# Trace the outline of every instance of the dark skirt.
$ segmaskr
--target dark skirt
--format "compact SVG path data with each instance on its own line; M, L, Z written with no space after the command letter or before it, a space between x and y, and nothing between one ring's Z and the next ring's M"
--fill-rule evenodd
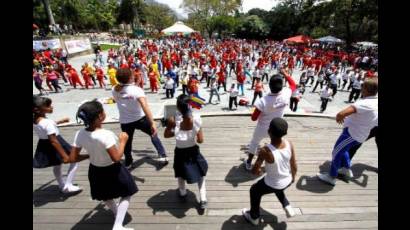
M47 167L59 165L63 163L63 161L60 155L56 149L52 145L49 139L39 139L33 160L33 168L45 168ZM65 141L60 135L59 135L58 134L57 139L67 154L70 154L72 146Z
M114 199L120 197L124 197L131 196L137 192L138 192L137 186L129 171L119 162L117 162L109 166L103 167L98 167L91 164L90 163L88 176L90 184L91 196L93 200L107 200Z
M195 146L187 148L175 148L174 161L174 165L173 165L175 176L176 178L180 177L187 181L188 184L197 183L202 177L206 176L208 169L208 164L207 162L200 152L199 146L195 145Z

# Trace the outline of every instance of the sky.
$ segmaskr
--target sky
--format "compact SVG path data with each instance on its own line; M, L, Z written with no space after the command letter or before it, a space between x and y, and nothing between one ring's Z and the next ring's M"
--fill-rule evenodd
M277 0L243 0L242 9L243 7L243 12L248 12L250 9L255 8L260 8L265 10L269 10L274 6L277 4ZM158 2L166 4L180 15L186 18L187 17L187 13L181 8L179 8L182 2L182 0L154 0Z

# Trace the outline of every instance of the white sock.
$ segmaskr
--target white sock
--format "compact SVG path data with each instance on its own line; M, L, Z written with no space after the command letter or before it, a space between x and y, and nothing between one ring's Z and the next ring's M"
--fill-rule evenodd
M56 179L58 183L60 188L63 189L64 185L64 181L62 175L62 167L61 165L57 165L53 167L53 172Z
M200 201L207 201L206 194L205 178L206 177L201 177L201 178L198 182L198 186L200 194Z
M178 186L181 196L185 196L187 193L185 186L185 180L182 178L178 177Z
M66 188L68 186L72 186L72 182L75 176L76 172L78 168L78 163L71 163L69 167L66 180L65 184Z
M107 200L103 202L107 205L107 206L114 214L115 216L117 213L117 205L115 201L113 200L115 199L110 199L112 200Z
M123 224L124 219L128 209L130 200L131 197L129 195L128 197L124 197L120 199L117 209L117 212L113 229L117 230L118 229L124 229Z

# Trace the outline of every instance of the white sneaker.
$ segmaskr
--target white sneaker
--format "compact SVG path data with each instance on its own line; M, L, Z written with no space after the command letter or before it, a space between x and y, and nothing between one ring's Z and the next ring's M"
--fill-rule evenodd
M296 215L296 214L291 206L292 205L287 205L284 209L286 213L287 218L290 218Z
M331 185L335 186L336 179L327 174L318 173L317 176L319 179L320 180Z
M67 194L68 193L72 193L77 192L82 190L83 189L79 187L74 185L68 185L66 186L65 186L63 190L62 191L62 192Z
M245 219L253 225L256 226L260 223L259 222L260 218L254 219L251 217L248 209L244 208L243 210L242 208L242 214Z
M351 169L345 168L344 167L340 169L339 168L338 173L347 177L350 178L354 177L353 173Z
M248 163L247 159L244 160L245 168L247 171L251 171L252 170L252 166L251 163Z
M161 157L157 159L159 160L157 161L164 163L168 163L168 158L166 157Z

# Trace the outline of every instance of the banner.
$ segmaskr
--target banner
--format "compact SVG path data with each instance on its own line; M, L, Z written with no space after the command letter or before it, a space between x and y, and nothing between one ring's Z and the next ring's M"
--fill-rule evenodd
M34 41L33 39L33 49L37 51L41 50L45 50L49 48L52 49L56 49L61 48L60 40L58 39L53 39L49 40L38 40Z
M88 39L75 40L71 40L65 41L65 44L67 51L69 54L76 53L92 49L91 44L89 39L87 38Z

